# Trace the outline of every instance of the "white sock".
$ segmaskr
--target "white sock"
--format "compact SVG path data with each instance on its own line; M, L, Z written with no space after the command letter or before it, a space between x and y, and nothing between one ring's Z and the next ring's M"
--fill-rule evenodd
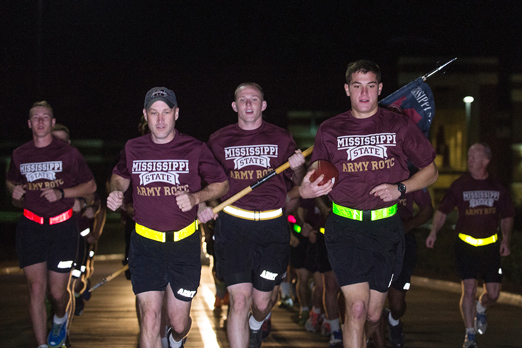
M60 324L62 324L67 321L68 317L68 313L67 313L62 317L60 318L55 315L54 315L53 319L53 323Z
M291 297L292 292L291 285L289 282L283 281L285 282L281 282L280 287L282 293L282 297Z
M312 308L312 312L314 312L316 314L321 314L321 308L313 307Z
M331 331L332 332L340 330L340 322L338 317L337 319L335 319L329 320Z
M161 341L162 348L168 348L168 341L167 337L163 337L162 336Z
M170 345L173 348L177 348L181 347L181 346L183 339L179 340L181 341L175 341L172 334L169 339Z
M485 313L486 311L486 307L485 307L481 304L480 300L478 300L476 305L476 309L478 313Z
M301 307L300 313L304 313L302 312L307 311L309 312L309 307L305 306L303 307Z
M250 329L254 330L255 331L260 330L262 326L263 322L263 321L260 322L255 319L253 315L250 315L249 321L249 325Z
M395 326L399 325L400 321L401 320L397 320L393 318L391 313L390 311L388 318L389 323L393 326Z

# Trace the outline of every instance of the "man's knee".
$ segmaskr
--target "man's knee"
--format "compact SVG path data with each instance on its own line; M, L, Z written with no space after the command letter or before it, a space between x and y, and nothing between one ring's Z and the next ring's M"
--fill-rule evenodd
M175 340L178 341L182 339L186 336L187 336L191 328L192 320L190 316L188 316L185 320L181 320L176 322L175 323L171 322L172 334Z
M267 301L253 301L252 306L253 310L258 312L261 313L267 312L267 311L271 309L270 302L271 302L270 299Z
M487 296L487 300L488 300L486 304L491 303L493 303L497 301L500 294L500 287L496 288L487 289L483 294L482 297ZM485 302L487 301L482 301Z
M462 293L464 297L473 297L473 299L476 295L477 288L475 283L465 283L463 287L462 288Z
M349 305L347 305L347 315L352 318L356 320L367 319L368 315L368 310L367 306L365 302L361 300L356 300L358 301L355 301Z
M248 311L250 308L251 302L251 298L242 293L239 293L229 292L230 296L230 304L232 309L236 311Z
M375 311L374 313L370 312L368 313L367 317L367 321L372 325L377 325L381 317L382 313L382 311Z

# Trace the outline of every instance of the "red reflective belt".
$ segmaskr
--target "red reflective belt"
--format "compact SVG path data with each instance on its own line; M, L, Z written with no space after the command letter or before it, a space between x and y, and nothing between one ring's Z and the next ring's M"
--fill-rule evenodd
M73 213L72 209L69 209L69 210L63 213L53 217L49 218L49 224L51 225L60 223L65 221L71 218L73 214ZM30 211L26 209L24 209L23 215L30 220L43 225L45 222L45 218L41 217Z

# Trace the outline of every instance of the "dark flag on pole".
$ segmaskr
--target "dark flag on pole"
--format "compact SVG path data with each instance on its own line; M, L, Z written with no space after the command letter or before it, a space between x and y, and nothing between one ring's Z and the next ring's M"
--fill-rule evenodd
M429 131L435 112L435 104L433 94L428 84L425 82L423 77L420 77L398 90L380 101L379 105L397 113L407 116L413 120L426 137L428 137Z

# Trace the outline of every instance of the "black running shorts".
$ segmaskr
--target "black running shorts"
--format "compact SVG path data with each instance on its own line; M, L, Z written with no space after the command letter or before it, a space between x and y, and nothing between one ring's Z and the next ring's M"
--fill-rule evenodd
M219 279L224 279L227 286L242 283L252 283L254 288L260 291L272 291L275 285L278 285L285 274L288 262L290 236L288 226L284 215L275 219L260 221L245 220L222 212L216 221L215 236L215 249L217 274Z
M315 242L313 245L308 238L294 232L291 232L299 239L299 244L295 247L290 247L290 265L296 269L300 269L303 268L312 273L317 271L316 258L316 251Z
M316 248L316 262L318 269L319 273L325 273L333 270L332 269L332 268L329 261L325 242L324 235L324 234L320 233L322 234L318 234L317 239L315 244Z
M482 279L487 283L501 283L502 279L500 248L500 241L488 245L476 247L469 244L457 237L455 247L455 258L457 270L462 280L469 279Z
M404 233L402 223L398 215L375 221L356 221L333 214L327 219L325 235L325 239L329 260L340 287L359 283L368 282L371 289L381 292L387 291L393 279L393 275L400 273L404 251Z
M200 237L198 231L190 236L180 241L163 243L148 239L139 235L134 231L131 236L131 241L128 261L131 274L131 280L134 293L137 294L149 291L164 291L169 283L175 296L178 300L189 302L195 295L200 282L201 270L200 245Z
M417 261L417 244L415 234L412 232L405 235L405 250L403 262L402 269L398 277L396 277L391 286L396 290L405 291L409 290L409 286L411 282L411 278L415 266Z
M60 223L52 225L37 223L22 216L18 223L16 231L16 247L20 268L43 262L47 262L47 269L59 273L70 273L77 255L79 234L78 230L77 221L74 217Z

